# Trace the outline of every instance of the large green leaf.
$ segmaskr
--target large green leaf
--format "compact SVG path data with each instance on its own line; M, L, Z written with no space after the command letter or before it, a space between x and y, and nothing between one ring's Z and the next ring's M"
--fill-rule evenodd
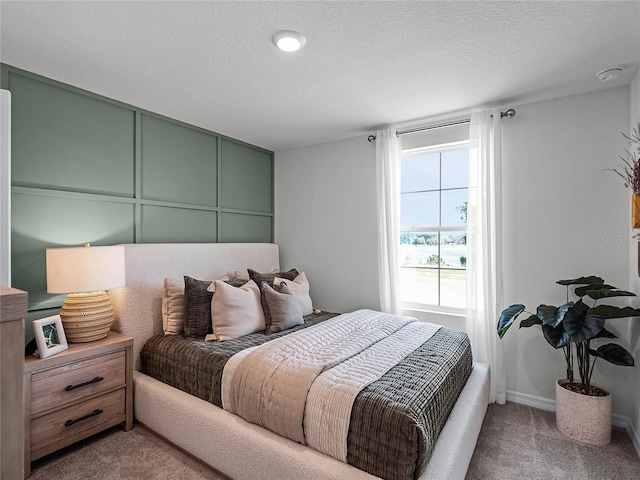
M640 317L640 310L630 307L626 307L622 308L608 305L600 305L596 307L589 309L587 313L591 315L596 315L600 316L605 319L621 318L632 317Z
M575 295L579 297L585 296L589 290L596 290L605 289L616 290L617 288L611 285L605 284L601 284L591 284L579 287L574 290Z
M564 317L562 324L569 337L572 342L583 342L589 340L599 334L604 327L605 319L601 316L593 314L588 314L589 308L581 302L577 302L573 307L568 310Z
M549 305L539 305L536 311L537 317L541 320L544 325L550 325L553 327L557 326L556 320L558 311L558 307L553 306Z
M596 350L589 349L589 353L594 356L602 358L613 364L621 366L634 366L634 358L628 351L619 345L611 343L611 344L602 345Z
M542 325L542 329L545 340L553 347L557 349L567 345L570 341L569 336L561 324L555 328L550 325Z
M567 312L570 308L574 307L574 302L569 302L565 304L564 304L558 308L555 325L553 326L557 326L561 324Z
M601 288L603 289L589 290L585 293L592 299L597 300L603 298L608 298L626 296L636 296L636 294L631 292L617 289L614 290L606 288Z
M574 304L573 302L570 302L558 307L546 305L542 305L538 306L537 311L537 315L544 325L549 325L555 327L562 323L563 320L566 313Z
M520 304L516 304L510 306L503 310L500 316L497 327L497 331L500 338L502 338L518 316L525 310L525 306Z
M564 280L560 280L555 283L566 286L571 285L589 285L604 284L604 280L600 277L594 276L589 276L585 277L581 277L574 279Z
M543 323L541 319L536 315L531 315L526 319L521 321L519 327L520 328L526 327L530 327L534 325L542 325Z
M592 338L619 338L615 335L604 328L600 331L601 332L594 337Z

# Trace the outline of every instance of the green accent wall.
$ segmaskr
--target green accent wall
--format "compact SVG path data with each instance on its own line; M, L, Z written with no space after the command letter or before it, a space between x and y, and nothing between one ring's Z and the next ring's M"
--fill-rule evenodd
M150 115L142 114L140 118L141 130L140 134L141 152L141 194L144 199L217 207L218 137L208 132L200 131L187 126ZM235 163L238 159L230 158L228 162Z
M107 245L122 243L211 242L272 242L274 219L274 153L242 142L3 64L0 68L0 85L12 93L12 286L29 292L29 318L48 315L63 303L64 296L46 294L45 248L58 246Z

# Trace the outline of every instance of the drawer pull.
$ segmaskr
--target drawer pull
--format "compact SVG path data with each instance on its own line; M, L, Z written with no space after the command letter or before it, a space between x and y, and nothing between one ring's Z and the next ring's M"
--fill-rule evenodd
M79 418L65 421L65 425L66 427L70 426L82 421L98 415L104 412L100 409L96 409L91 413Z
M88 385L102 381L104 378L99 376L94 378L93 379L79 384L66 386L64 390L69 391Z

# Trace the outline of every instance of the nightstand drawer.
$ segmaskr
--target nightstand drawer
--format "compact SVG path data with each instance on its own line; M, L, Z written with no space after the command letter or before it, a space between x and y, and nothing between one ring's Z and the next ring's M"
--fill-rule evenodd
M77 401L124 384L125 380L125 352L122 351L90 358L33 374L32 379L31 414L33 415L62 405L73 401Z
M51 413L31 420L31 451L35 451L46 446L110 420L121 417L123 422L125 418L125 388L121 389Z

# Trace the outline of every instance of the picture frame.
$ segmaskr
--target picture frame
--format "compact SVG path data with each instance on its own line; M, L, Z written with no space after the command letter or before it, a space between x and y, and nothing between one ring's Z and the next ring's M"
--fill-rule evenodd
M61 319L60 315L55 315L33 321L33 330L38 350L39 358L45 358L54 355L68 349L68 346Z

